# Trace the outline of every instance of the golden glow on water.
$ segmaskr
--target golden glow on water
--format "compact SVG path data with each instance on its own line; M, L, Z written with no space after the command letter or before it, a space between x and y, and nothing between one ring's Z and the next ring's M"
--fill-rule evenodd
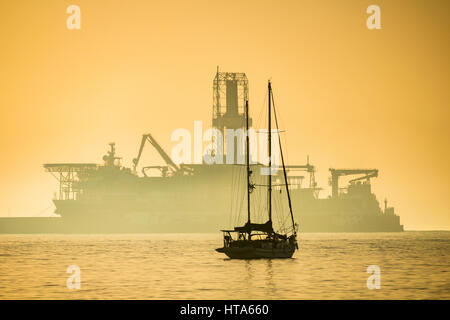
M328 167L374 167L380 169L380 177L373 180L375 193L395 207L406 229L450 229L448 206L449 182L449 80L449 0L377 1L381 8L382 30L369 31L366 27L366 8L372 1L231 0L226 2L201 0L147 1L76 0L81 9L81 30L67 30L66 25L68 1L0 1L0 85L2 89L0 95L0 216L37 216L50 205L57 183L40 167L44 162L100 162L109 141L115 141L127 167L136 155L140 136L150 131L167 150L175 146L170 140L171 132L178 128L192 129L194 119L210 124L212 99L211 84L218 64L222 70L246 72L250 82L250 107L255 113L262 105L267 78L272 78L278 106L287 135L287 156L290 164L304 163L308 153L318 169L319 186L327 187ZM149 154L144 161L153 160Z
M260 260L248 261L227 259L213 250L222 244L221 234L99 235L74 235L70 236L52 235L0 235L0 299L329 299L450 299L448 280L450 269L450 232L406 232L401 233L333 234L300 234L300 250L295 253L293 259L281 260ZM66 288L67 266L76 264L81 268L81 290L70 290ZM381 269L381 290L369 290L366 286L367 277L366 268L370 265L378 265Z

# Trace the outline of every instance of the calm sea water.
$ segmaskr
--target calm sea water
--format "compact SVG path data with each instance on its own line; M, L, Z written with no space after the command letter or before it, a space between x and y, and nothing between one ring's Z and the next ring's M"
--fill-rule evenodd
M0 299L450 299L450 232L406 232L402 233L332 234L300 234L300 250L296 252L293 259L283 260L231 260L213 250L222 244L221 234L80 235L0 235ZM69 290L66 285L68 265L78 265L81 271L81 290ZM381 269L381 288L377 290L368 290L366 282L369 275L365 271L369 265L378 265Z

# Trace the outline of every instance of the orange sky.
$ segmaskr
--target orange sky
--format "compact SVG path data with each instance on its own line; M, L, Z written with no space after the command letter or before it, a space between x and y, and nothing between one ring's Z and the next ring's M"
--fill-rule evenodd
M46 162L100 162L109 141L115 141L126 166L136 156L141 134L151 132L169 152L175 143L170 141L171 132L179 127L192 130L194 119L210 124L212 105L212 82L217 64L224 71L246 72L250 83L250 105L256 116L263 104L267 80L271 77L279 112L286 132L288 161L292 164L305 162L306 154L318 168L319 185L327 189L321 195L329 195L328 167L374 167L380 170L379 178L373 180L374 189L380 201L387 196L407 229L450 229L449 200L449 88L448 84L450 24L448 17L450 1L374 1L354 0L266 1L260 0L192 1L10 1L0 0L1 111L0 122L0 215L44 215L52 212L42 210L50 206L57 182L41 168ZM366 26L366 8L372 4L380 5L382 29L370 31ZM68 30L66 9L72 3L81 7L81 30ZM143 159L149 162L157 158L149 149Z

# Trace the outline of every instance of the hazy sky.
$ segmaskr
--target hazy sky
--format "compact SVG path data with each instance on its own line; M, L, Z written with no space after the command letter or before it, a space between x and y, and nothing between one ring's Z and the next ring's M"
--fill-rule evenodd
M261 0L199 1L101 1L22 1L0 0L0 107L0 215L45 215L51 213L51 199L57 188L56 180L42 169L42 164L50 162L100 162L109 142L115 141L126 166L137 153L141 135L150 131L169 152L175 143L170 141L171 132L178 128L193 129L193 120L201 120L210 125L212 109L212 81L218 64L223 71L246 72L250 85L250 105L255 116L263 105L267 79L272 79L278 108L286 134L289 164L304 163L308 154L319 170L317 176L324 196L329 194L328 167L374 167L380 170L379 178L373 180L374 190L381 202L386 196L407 229L450 229L449 200L449 110L450 2L446 0L401 1L359 0L265 1ZM368 30L366 8L373 3L381 7L381 30ZM81 7L81 30L68 30L66 9L72 3ZM151 162L158 159L149 147L142 161Z

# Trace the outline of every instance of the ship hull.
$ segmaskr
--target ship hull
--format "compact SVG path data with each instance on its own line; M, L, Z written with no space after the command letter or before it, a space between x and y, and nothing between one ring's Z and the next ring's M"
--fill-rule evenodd
M75 199L62 199L53 201L56 208L55 213L60 217L34 218L0 218L0 233L80 233L84 234L127 233L214 233L230 223L229 213L238 206L235 198L237 177L242 174L239 167L228 165L198 165L193 176L185 176L149 178L126 175L119 169L115 175L109 176L99 172L92 179L92 185L86 184L84 193ZM398 215L381 210L375 197L369 190L365 193L334 199L320 199L313 196L312 190L299 188L290 190L295 221L299 224L299 232L397 232L404 231ZM255 169L254 177L255 183L264 184L266 178L256 174L260 171ZM268 200L264 196L252 202L256 209ZM282 189L273 193L274 198L284 196Z
M18 217L0 218L0 233L20 234L49 233L105 234L110 233L214 233L229 221L221 216L212 221L205 221L200 213L178 212L172 215L168 213L164 214L148 212L130 212L126 214L121 214L111 211L109 215L105 213L96 216L94 212L76 217L46 217L34 218ZM355 221L351 219L347 221L338 216L324 216L319 219L300 215L296 215L296 220L299 224L299 232L305 233L336 232L403 232L403 226L397 223L395 218L377 217L368 217ZM191 216L192 220L185 218Z
M196 206L185 206L181 208L174 207L170 208L156 207L128 208L103 206L99 204L95 205L86 202L57 200L55 204L60 217L19 218L5 217L0 218L0 233L69 233L92 234L119 233L214 233L229 222L228 208L209 210L205 208L201 209ZM310 212L306 213L296 212L295 219L298 223L300 232L399 232L403 231L403 227L399 222L399 217L395 215L388 215L382 214L370 215L347 213L338 213Z

